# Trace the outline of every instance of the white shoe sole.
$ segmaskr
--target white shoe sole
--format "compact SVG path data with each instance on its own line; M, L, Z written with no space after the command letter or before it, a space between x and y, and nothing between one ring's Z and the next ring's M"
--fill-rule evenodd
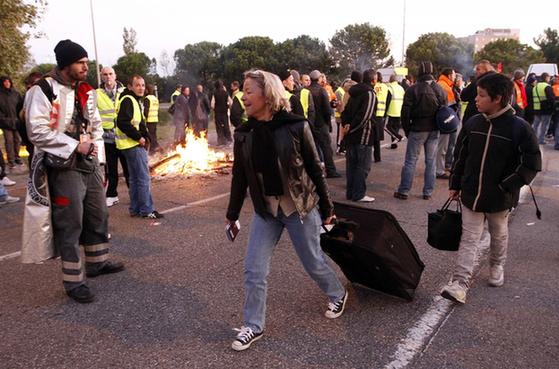
M465 298L463 299L458 298L448 292L449 291L444 290L440 293L442 297L451 301L456 302L461 304L465 304Z
M325 317L329 318L330 319L334 319L339 317L343 314L345 310L345 306L348 299L348 293L346 290L345 298L343 303L342 308L340 312L336 314L334 314L329 310L328 309L325 313Z
M492 287L502 287L504 284L504 277L499 280L493 280L491 278L488 282L488 285Z
M253 343L261 338L262 338L263 334L260 334L260 335L254 338L248 343L245 345L241 345L240 346L239 341L234 341L231 346L232 349L236 351L243 351L249 348L252 344Z

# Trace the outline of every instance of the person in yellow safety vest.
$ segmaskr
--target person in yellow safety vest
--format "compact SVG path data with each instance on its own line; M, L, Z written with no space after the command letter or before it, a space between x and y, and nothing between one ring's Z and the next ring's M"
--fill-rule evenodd
M554 110L555 96L552 88L549 84L550 80L550 74L543 72L540 78L540 81L533 87L532 91L534 118L533 128L536 133L540 145L545 144L545 134L546 134L551 120L551 116Z
M299 98L294 93L294 86L295 88L294 78L291 74L289 70L283 70L278 75L285 89L285 98L290 102L291 113L299 115L304 117L305 113L303 107Z
M170 102L171 104L175 103L175 102L177 98L181 93L182 87L182 85L178 85L177 84L176 89L171 95L170 98Z
M233 81L231 84L231 96L233 101L231 106L230 113L230 118L231 124L235 127L247 122L248 118L246 114L244 104L242 100L243 94L239 87L240 85L238 81Z
M155 94L155 90L154 85L148 84L146 87L146 95L144 101L144 115L146 119L146 122L150 140L149 153L154 153L161 150L160 146L157 139L157 124L159 121L159 101Z
M124 87L121 83L116 80L117 76L113 68L109 67L104 67L101 71L102 84L97 90L97 107L101 116L103 131L103 137L106 159L105 174L107 178L106 203L108 207L115 205L119 202L117 187L118 187L118 164L119 160L122 167L125 179L128 186L128 169L124 155L117 149L115 141L115 131L116 109L119 99Z
M156 211L154 207L151 192L151 180L148 162L148 157L146 149L148 142L148 134L142 108L142 98L145 92L145 83L143 77L136 74L131 77L128 84L128 88L121 94L117 110L116 131L116 143L117 147L125 156L127 161L130 178L129 195L130 199L129 214L133 217L140 217L151 219L163 218L163 215Z
M298 71L294 70L289 71L293 77L294 85L293 93L298 97L303 109L303 113L308 122L311 127L311 130L314 129L315 111L314 102L310 90L304 86L302 82L303 76L307 76L310 85L310 77L306 75L301 76Z
M373 116L374 127L373 128L375 134L373 144L373 154L374 162L381 162L381 150L380 143L384 138L384 131L386 112L386 105L388 94L388 89L387 85L383 83L381 74L377 72L376 79L374 82L374 90L377 98L377 102L375 114Z
M336 145L339 151L340 138L341 118L341 114L343 110L343 102L344 96L346 91L343 88L341 84L335 89L334 93L336 97L335 100L336 101L335 108L335 112L334 114L337 127L336 136ZM339 85L335 82L333 82L334 85Z
M387 128L391 134L391 149L397 149L397 142L401 141L404 137L398 132L401 128L401 112L405 90L397 81L396 75L391 75L389 81L388 87L387 104L388 107L387 112Z
M550 128L551 132L555 139L555 143L554 148L555 150L559 150L559 97L559 76L555 76L553 81L552 88L555 96L555 100L554 111L552 117L552 121L551 123L552 127Z

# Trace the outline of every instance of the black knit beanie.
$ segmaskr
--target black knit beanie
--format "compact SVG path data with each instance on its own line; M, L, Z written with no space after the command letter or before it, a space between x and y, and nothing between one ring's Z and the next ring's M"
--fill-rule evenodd
M88 57L87 51L80 45L71 41L72 40L67 39L59 42L54 49L56 57L57 64L59 69L62 69L67 66L72 64L77 61L85 57Z

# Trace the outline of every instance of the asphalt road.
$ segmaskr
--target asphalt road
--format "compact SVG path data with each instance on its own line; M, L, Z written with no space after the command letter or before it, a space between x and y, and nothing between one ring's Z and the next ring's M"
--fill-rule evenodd
M23 265L14 255L20 248L23 202L0 208L0 368L266 368L557 368L559 360L559 254L557 241L559 212L559 152L544 148L545 171L536 178L533 187L543 214L542 220L537 220L532 201L519 205L511 219L509 255L504 288L489 288L486 283L488 272L487 261L483 258L465 306L456 306L438 298L438 293L450 276L455 254L432 249L425 241L427 213L441 206L447 194L445 181L438 181L434 199L427 201L421 199L422 176L417 176L409 200L403 201L391 197L398 183L405 146L401 145L397 150L382 149L382 163L374 163L369 178L369 194L378 199L368 206L391 211L412 240L426 266L413 303L349 285L350 296L345 314L335 321L323 318L327 301L300 265L287 236L283 236L275 252L269 282L266 334L247 351L239 353L230 350L234 327L240 327L243 296L243 261L252 209L250 200L246 200L241 219L242 231L234 243L227 241L223 228L231 175L198 176L153 181L153 197L158 211L171 210L159 221L130 218L127 211L128 195L124 184L119 187L121 203L110 209L112 257L126 263L126 272L95 278L89 282L98 296L94 303L82 305L69 300L63 293L59 260L51 260L39 265ZM334 199L343 200L345 179L328 180ZM12 195L24 196L25 173L10 175L18 184L9 190ZM344 174L344 160L338 157L338 169ZM340 270L335 268L343 281L348 283Z

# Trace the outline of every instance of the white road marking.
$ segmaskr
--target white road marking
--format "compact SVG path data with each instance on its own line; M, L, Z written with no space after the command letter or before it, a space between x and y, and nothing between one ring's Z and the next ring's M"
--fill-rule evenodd
M383 368L387 369L400 369L407 368L417 356L422 354L427 348L445 322L453 311L456 304L438 295L433 298L433 301L427 310L412 327L398 345L395 352L392 356L393 360ZM485 255L488 251L490 238L486 229L481 239L481 243L477 258L474 263L474 278L479 271L480 260L484 259Z
M13 253L1 256L0 257L0 261L2 261L18 257L21 255L21 252L19 251Z
M209 202L229 196L230 192L226 192L228 193L225 193L208 198L197 201L190 203L165 210L160 212L161 214L165 214L182 210L188 208L189 208L202 204Z

